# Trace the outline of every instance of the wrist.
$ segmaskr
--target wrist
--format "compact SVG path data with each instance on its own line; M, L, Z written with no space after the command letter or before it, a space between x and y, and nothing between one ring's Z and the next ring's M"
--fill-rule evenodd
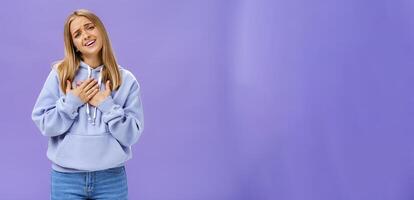
M107 97L102 100L104 101L99 102L97 106L99 110L105 113L105 112L109 112L112 108L114 104L114 102L111 96L110 95L108 96Z
M70 92L66 94L65 102L70 105L77 108L78 107L84 104L84 103L79 97L79 96L74 95L74 94Z

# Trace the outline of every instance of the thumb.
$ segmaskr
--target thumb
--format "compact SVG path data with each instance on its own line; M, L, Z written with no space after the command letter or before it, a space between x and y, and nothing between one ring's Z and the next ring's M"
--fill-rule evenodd
M105 88L106 92L111 92L110 83L109 79L106 83Z
M66 80L66 93L70 92L71 88L71 82L68 80Z

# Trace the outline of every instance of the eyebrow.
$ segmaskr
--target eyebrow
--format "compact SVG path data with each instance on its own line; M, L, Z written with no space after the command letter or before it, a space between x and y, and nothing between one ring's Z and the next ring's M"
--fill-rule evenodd
M85 27L91 25L92 25L94 24L90 22L83 25ZM77 31L78 33L80 29L75 30L72 34L73 35L77 33Z

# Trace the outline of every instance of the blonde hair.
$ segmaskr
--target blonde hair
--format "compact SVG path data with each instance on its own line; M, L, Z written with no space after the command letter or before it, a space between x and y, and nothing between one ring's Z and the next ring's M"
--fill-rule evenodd
M90 11L83 9L79 9L70 14L67 18L64 27L64 35L65 55L63 59L57 62L57 69L60 82L60 87L65 94L66 92L67 80L73 81L80 64L81 58L81 53L75 51L75 48L70 31L70 25L73 20L77 17L83 16L89 19L96 27L100 31L102 38L103 43L102 48L100 52L100 57L102 60L104 67L102 73L102 79L104 84L108 79L111 83L111 90L117 90L121 84L121 80L120 73L116 60L115 56L112 49L108 35L104 26L100 19L96 15Z

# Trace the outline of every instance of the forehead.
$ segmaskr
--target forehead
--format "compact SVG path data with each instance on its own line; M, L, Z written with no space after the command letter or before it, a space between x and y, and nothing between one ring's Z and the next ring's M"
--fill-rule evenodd
M88 18L81 16L77 16L79 17L75 17L75 19L71 22L70 27L70 32L72 33L84 26L85 24L92 23Z

